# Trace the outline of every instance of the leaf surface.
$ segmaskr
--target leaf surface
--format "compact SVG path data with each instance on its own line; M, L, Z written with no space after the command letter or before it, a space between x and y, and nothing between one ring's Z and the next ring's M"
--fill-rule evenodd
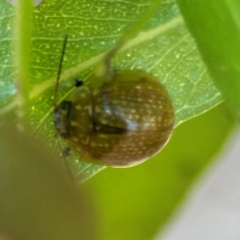
M94 67L128 29L140 19L151 3L151 1L136 0L126 1L95 1L91 0L81 1L45 0L34 9L32 37L30 73L31 81L31 89L29 93L31 104L31 110L30 121L35 134L40 135L52 149L57 149L58 141L54 136L55 132L53 124L53 99L54 85L58 69L64 35L68 35L68 43L64 60L59 93L59 103L73 90L73 80L77 78L85 79L86 84L93 71ZM216 88L209 75L194 42L187 29L175 1L162 1L161 7L156 10L156 14L143 28L141 32L127 43L112 61L112 68L120 70L131 69L137 69L152 73L165 85L172 99L175 110L175 126L208 110L222 101L221 95ZM14 75L13 64L14 52L12 47L13 41L12 33L14 8L7 2L0 0L0 20L3 27L0 32L0 51L1 55L0 62L1 89L0 100L4 107L0 110L0 114L3 114L15 106L12 96L16 91L13 83ZM78 156L72 153L69 162L75 176L81 181L93 175L104 167L81 162Z
M225 0L217 2L212 0L206 2L198 0L197 1L177 0L180 6L187 24L198 45L200 51L216 84L221 91L228 106L236 120L240 123L240 50L239 46L240 40L240 2L236 0Z

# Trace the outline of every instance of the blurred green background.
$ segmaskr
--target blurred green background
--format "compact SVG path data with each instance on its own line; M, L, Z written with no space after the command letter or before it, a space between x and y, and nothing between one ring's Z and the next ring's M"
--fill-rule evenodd
M133 168L125 169L115 169L109 168L99 173L83 184L90 188L92 192L91 197L94 203L98 220L97 231L100 240L130 240L134 239L143 240L151 240L155 235L166 222L178 205L182 201L193 182L221 149L225 141L233 129L234 123L229 113L224 104L220 105L206 113L182 124L175 130L169 143L162 152L155 157L143 164Z
M223 103L215 108L200 116L186 122L176 129L169 143L161 153L142 164L133 168L123 169L117 169L107 168L91 178L81 185L75 186L66 171L61 170L59 159L54 160L48 150L26 138L22 139L22 134L11 135L11 130L0 129L0 144L3 151L0 152L0 174L1 178L0 185L0 234L9 235L18 240L59 239L66 239L95 240L136 240L151 240L172 215L182 201L194 181L222 148L225 141L234 128L234 123Z

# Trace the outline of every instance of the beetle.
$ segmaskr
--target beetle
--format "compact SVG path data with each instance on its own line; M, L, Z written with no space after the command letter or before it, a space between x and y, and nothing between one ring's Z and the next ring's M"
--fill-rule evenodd
M139 70L125 70L123 71L114 71L112 75L101 78L102 84L98 87L94 87L93 84L85 86L82 81L77 81L75 85L76 89L69 95L68 99L64 100L55 108L54 115L54 124L57 131L60 136L67 141L69 148L81 155L83 161L115 167L131 167L143 162L157 153L163 148L168 141L173 131L174 119L174 111L171 99L165 87L153 76L149 73ZM100 80L95 74L89 81L93 83Z

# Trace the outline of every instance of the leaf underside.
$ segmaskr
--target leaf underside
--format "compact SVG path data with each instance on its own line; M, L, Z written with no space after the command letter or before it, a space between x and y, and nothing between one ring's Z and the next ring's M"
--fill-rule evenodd
M55 132L53 124L53 100L54 84L58 68L64 35L68 34L68 40L66 52L64 59L59 95L59 101L65 98L73 89L73 80L77 78L88 80L93 71L94 67L106 52L111 49L128 28L138 21L149 6L151 1L136 0L126 1L108 1L84 0L80 1L46 0L34 9L30 69L32 90L30 91L31 109L30 122L35 134L40 136L53 150L57 149L58 141L54 136ZM113 69L123 70L128 69L139 69L153 74L165 85L172 99L175 111L175 126L208 110L220 103L223 99L213 83L209 75L193 40L185 26L184 22L175 1L163 1L155 16L147 24L137 36L129 41L113 60L112 65ZM15 8L5 1L0 0L0 21L1 25L0 32L0 100L2 107L0 112L1 116L15 105L13 95L17 92L14 83L14 70L13 61L14 57L13 44L14 40L13 33L13 24ZM105 167L91 164L79 161L79 157L72 152L69 162L71 168L78 181L84 181ZM60 142L63 148L66 143Z

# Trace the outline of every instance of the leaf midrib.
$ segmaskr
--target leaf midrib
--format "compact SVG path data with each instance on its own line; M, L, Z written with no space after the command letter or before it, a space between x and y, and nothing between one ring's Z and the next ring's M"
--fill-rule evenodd
M183 17L179 16L164 24L153 29L139 33L136 37L126 43L119 52L123 52L124 51L140 44L146 41L148 41L152 39L158 35L168 31L174 28L179 25L184 23ZM68 79L72 76L95 65L96 64L105 56L107 52L105 52L100 54L93 57L86 61L81 63L74 67L64 71L61 76L60 81L64 81ZM53 77L35 86L31 91L29 95L29 99L33 99L37 97L49 88L54 86L57 77ZM16 106L16 103L12 102L12 103L8 105L0 110L0 115L10 110Z

